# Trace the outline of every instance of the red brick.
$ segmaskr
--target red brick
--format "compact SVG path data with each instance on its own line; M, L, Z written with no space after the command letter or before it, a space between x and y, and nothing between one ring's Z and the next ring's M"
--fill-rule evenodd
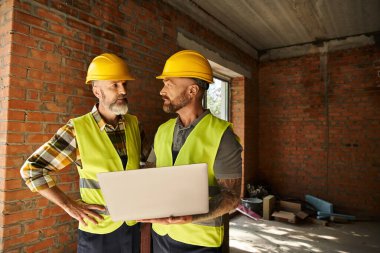
M2 234L2 238L12 237L15 236L20 235L22 230L21 229L21 225L19 224L16 225L4 227L0 227L0 234Z
M35 90L28 90L27 93L27 97L26 95L27 100L39 100L39 92Z
M72 221L73 219L71 216L67 215L61 215L63 216L59 216L57 217L57 221L60 225L62 223L66 223Z
M79 15L79 19L91 25L93 25L97 27L98 27L102 24L103 20L102 22L99 18L95 18L91 16L84 12L80 12Z
M26 232L31 232L36 230L40 230L42 229L51 227L56 224L56 217L45 217L42 219L35 220L32 222L24 225L25 227Z
M58 117L58 115L54 113L33 112L32 112L27 112L26 115L26 122L31 122L35 121L40 122L56 122Z
M13 24L13 28L16 32L28 35L30 31L30 26L25 24L20 23L16 21L14 21Z
M14 108L9 107L8 118L7 116L8 120L17 121L24 121L25 117L25 112L23 111L13 110ZM23 101L22 99L21 101ZM12 104L11 102L10 104Z
M43 89L44 85L42 81L38 81L26 80L25 78L17 77L12 77L12 85L13 87L22 88L26 88L33 89L31 88L38 89Z
M20 143L24 143L25 139L24 135L19 133L7 133L6 140L8 144Z
M51 4L51 6L52 8L57 10L65 14L72 16L77 16L78 14L78 10L74 8L72 8L72 6L59 1L53 1Z
M18 11L16 11L15 10L14 15L15 20L20 21L21 21L26 24L30 25L34 25L37 26L42 27L46 26L46 21L43 19L29 14Z
M38 48L44 51L53 52L55 48L55 44L53 43L48 42L44 41L45 42L40 42L40 47Z
M53 134L51 133L56 133L56 131L64 125L61 124L47 124L46 129L45 127L45 132L48 133Z
M37 243L33 244L33 246L31 246L25 247L25 252L29 253L40 252L40 253L45 252L40 250L46 249L46 252L51 252L47 250L49 249L48 248L53 246L54 244L54 239L52 238L48 238L50 239L45 239Z
M21 156L7 156L6 159L6 161L4 161L4 166L7 167L11 167L18 166L18 169L20 165L24 162L24 158ZM7 178L11 178L11 175L7 175ZM19 174L17 176L19 179Z
M4 225L12 224L14 223L18 223L22 221L28 221L38 218L38 216L39 210L28 210L20 212L6 215L4 215ZM23 194L20 193L22 192L29 194L30 194L30 191L29 190L25 190L23 191L16 191L20 194L18 194L19 197ZM9 198L5 200L17 200L18 198L13 199L11 198L9 199ZM7 196L10 194L8 193L5 195ZM16 195L17 194L13 195L16 196ZM25 198L20 198L23 199Z
M21 67L13 65L11 65L10 68L11 76L14 77L23 78L23 79L27 77L28 71L29 71L27 67Z
M62 113L66 112L66 106L61 106L56 103L56 102L46 102L44 103L46 108L49 112Z
M13 190L18 189L22 187L22 184L21 179L9 179L11 180L6 180L4 181L4 185L0 185L2 186L1 190Z
M43 69L44 67L44 62L40 59L35 59L26 57L18 56L14 55L16 56L12 56L11 61L11 63L16 65L26 67L29 69Z
M26 143L39 143L41 144L49 140L51 138L45 134L27 134L26 137Z
M12 37L12 41L14 44L21 45L27 47L29 47L36 48L38 44L38 40L29 35L22 34L18 33L14 33Z
M34 27L32 27L30 33L33 37L41 39L41 38L54 43L58 43L57 44L61 42L61 37L57 35L54 35L48 31Z
M60 173L58 177L58 181L61 183L64 183L75 182L79 181L79 176L75 170L75 173L65 174Z
M47 217L56 216L65 215L69 216L63 209L58 206L54 205L55 206L44 208L41 212L41 216L43 217Z
M50 28L49 30L59 34L63 36L70 37L72 37L74 34L70 27L66 27L61 24L50 24L49 27Z
M36 202L37 203L36 207L39 208L45 208L49 205L50 201L47 199L43 197L39 198L38 199Z
M52 63L60 63L61 61L61 56L59 55L57 55L51 52L43 51L35 49L32 49L30 50L31 54L31 58L36 59L40 59L47 62Z
M17 245L24 244L29 244L34 242L38 240L39 236L39 232L38 231L23 235L22 236L6 238L7 239L3 241L3 247L6 248L10 248Z
M16 88L12 86L10 86L8 92L9 90L9 94L8 95L10 99L12 98L21 99L25 99L25 89L21 88Z
M79 42L68 38L64 38L63 41L63 46L70 48L79 50L84 51L85 49L85 44L83 42Z
M9 168L0 168L0 176L4 178L20 178L20 167L15 168L11 168L7 167Z
M66 62L67 66L71 66L69 67L78 69L83 70L85 69L85 65L84 62L76 60L67 59Z
M72 18L70 18L68 17L66 21L66 22L68 26L76 29L81 31L82 32L90 32L90 27L87 23L81 22Z
M30 123L12 122L8 122L8 131L13 132L42 132L42 124L40 123Z
M43 8L38 8L37 7L36 12L39 17L44 17L44 20L48 21L52 21L59 24L64 23L65 19L65 16L60 14L56 12L52 12L51 10Z
M60 76L54 73L49 73L45 71L41 71L33 69L30 69L28 77L31 79L33 79L37 81L55 82L59 82L60 80ZM52 58L54 58L53 56Z
M6 149L7 155L20 155L25 153L32 153L33 149L30 145L8 145Z
M64 224L64 225L57 226L53 228L47 228L42 230L43 235L46 237L50 237L54 236L58 234L65 234L70 233L70 229L71 231L74 226L76 230L77 226L77 225Z
M47 83L47 91L52 92L58 93L62 93L64 90L64 85L60 84L51 83Z

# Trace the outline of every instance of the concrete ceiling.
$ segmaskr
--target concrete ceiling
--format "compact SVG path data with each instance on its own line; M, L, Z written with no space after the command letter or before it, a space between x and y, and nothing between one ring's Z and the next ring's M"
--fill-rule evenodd
M374 34L380 32L380 0L163 0L168 4L216 32L248 53L252 55L269 50L311 43L315 43L364 34Z

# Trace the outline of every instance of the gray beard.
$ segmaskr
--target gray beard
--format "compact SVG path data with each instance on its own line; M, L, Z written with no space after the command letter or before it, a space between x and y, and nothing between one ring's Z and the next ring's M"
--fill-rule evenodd
M111 104L109 108L111 112L112 112L116 115L123 115L127 114L128 110L129 109L127 104L123 105L120 106L115 104Z
M117 100L115 103L110 104L109 109L112 112L116 115L123 115L127 114L129 108L128 107L128 102L124 105L120 105L120 106L116 104ZM105 99L105 95L103 91L101 89L102 98Z

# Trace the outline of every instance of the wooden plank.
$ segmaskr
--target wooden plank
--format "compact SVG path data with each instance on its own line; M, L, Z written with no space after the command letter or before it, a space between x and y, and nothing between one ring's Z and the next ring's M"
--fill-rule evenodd
M271 216L274 210L275 204L275 197L273 195L269 195L263 198L263 218L267 220L270 220L271 218Z
M294 213L290 212L282 211L277 211L279 212L275 212L271 215L277 220L290 222L288 223L296 223L296 215Z
M305 212L301 211L300 211L296 213L296 216L301 219L303 220L304 219L309 216L309 214Z
M282 210L290 212L296 213L302 210L302 207L300 203L298 203L287 201L279 201L279 209Z

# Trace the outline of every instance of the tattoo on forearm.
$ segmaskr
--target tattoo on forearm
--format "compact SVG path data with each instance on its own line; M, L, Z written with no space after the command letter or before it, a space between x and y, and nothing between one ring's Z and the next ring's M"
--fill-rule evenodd
M239 203L241 186L241 178L237 179L226 179L216 180L220 188L220 193L214 197L210 199L209 208L210 206L209 212L206 214L194 215L192 220L197 222L217 217L227 213L237 207Z

